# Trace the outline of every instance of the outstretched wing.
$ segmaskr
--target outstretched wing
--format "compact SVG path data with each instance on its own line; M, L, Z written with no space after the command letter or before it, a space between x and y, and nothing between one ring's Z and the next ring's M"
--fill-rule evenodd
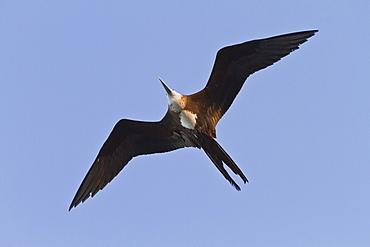
M205 106L209 115L212 119L212 121L214 127L228 109L243 85L248 76L259 70L268 67L293 51L299 48L299 45L307 41L307 39L315 34L319 30L312 30L287 34L264 39L256 40L222 48L218 51L213 69L205 88L199 92L190 96L190 100L205 102Z
M69 210L76 206L90 197L93 197L98 191L103 189L124 167L133 157L143 154L147 154L165 152L188 146L192 146L187 141L181 138L180 134L168 127L172 126L168 123L170 120L168 113L160 122L143 122L124 119L119 121L115 126L113 130L99 152L98 155L79 188L70 206Z

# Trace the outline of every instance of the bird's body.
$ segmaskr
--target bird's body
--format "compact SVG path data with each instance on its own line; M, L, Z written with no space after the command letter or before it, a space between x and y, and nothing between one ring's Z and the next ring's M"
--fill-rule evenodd
M132 158L139 155L166 152L185 147L194 147L203 149L208 156L223 175L238 191L240 188L225 170L223 164L225 164L246 183L247 179L232 159L216 141L216 126L218 122L228 109L237 95L248 76L257 71L271 65L296 49L310 37L314 35L317 30L281 35L265 39L251 41L223 48L218 51L213 69L208 82L203 90L191 95L182 95L172 90L159 78L167 93L168 99L168 110L164 117L159 122L146 122L123 119L118 122L99 152L97 157L78 190L70 206L69 210L76 206L105 187L123 168Z

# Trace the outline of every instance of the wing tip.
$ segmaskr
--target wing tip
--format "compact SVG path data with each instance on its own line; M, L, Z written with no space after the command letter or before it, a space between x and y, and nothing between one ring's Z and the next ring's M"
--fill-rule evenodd
M306 32L311 34L306 38L309 38L313 36L318 32L320 31L317 29L315 30L310 30L306 31Z
M71 203L69 209L69 211L74 208L78 206L81 202L82 203L87 200L90 196L92 197L95 195L91 195L91 193L84 194L80 195L80 191L81 189L80 187L76 194Z
M80 200L76 201L78 200L73 200L69 207L68 211L70 211L74 208L78 206L82 201Z

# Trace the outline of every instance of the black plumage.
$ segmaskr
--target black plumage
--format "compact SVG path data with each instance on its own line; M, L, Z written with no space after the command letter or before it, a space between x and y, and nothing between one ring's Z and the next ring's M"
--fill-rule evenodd
M255 40L223 48L219 50L209 79L204 89L192 95L182 95L172 90L160 79L166 90L169 100L169 108L163 119L158 122L146 122L123 119L118 122L99 152L98 155L79 188L70 206L69 210L76 206L105 187L127 164L132 158L139 155L166 152L185 147L194 147L203 149L208 156L223 175L238 191L240 188L225 170L223 164L225 164L246 183L247 179L232 159L216 141L216 125L229 108L248 77L255 72L271 65L298 48L300 44L306 42L308 38L314 35L317 30L312 30L287 34L264 39Z

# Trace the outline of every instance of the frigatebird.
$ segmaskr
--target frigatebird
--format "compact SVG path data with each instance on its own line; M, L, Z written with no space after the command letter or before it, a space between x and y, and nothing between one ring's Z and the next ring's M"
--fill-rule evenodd
M94 162L79 188L70 206L69 210L93 196L107 185L128 163L132 158L140 155L166 152L185 147L195 147L203 150L222 174L236 189L240 190L238 184L233 180L225 169L224 164L240 177L244 183L248 182L247 178L236 164L216 140L216 125L229 108L249 75L269 66L295 50L319 30L311 30L286 34L263 39L255 40L222 48L217 53L214 65L209 79L204 89L192 95L182 95L169 88L161 78L159 78L166 92L168 99L168 110L164 117L159 122L147 122L122 119L116 124L111 133L99 152Z

